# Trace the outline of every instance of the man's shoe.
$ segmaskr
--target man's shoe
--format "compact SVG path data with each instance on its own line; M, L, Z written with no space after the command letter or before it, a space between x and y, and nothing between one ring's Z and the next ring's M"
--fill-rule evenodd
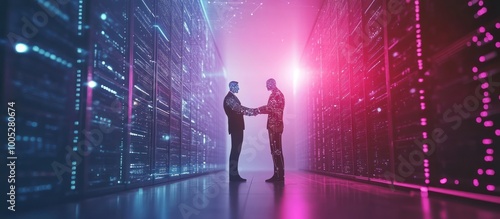
M265 182L273 182L275 179L276 178L274 174L271 178L265 180Z
M284 182L284 177L278 177L274 176L268 179L264 181L266 182Z
M230 178L230 181L233 182L246 182L247 180L243 178L239 177L234 177Z

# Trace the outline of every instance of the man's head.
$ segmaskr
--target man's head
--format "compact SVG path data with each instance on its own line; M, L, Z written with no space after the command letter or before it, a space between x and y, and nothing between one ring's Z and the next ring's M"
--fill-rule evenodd
M273 90L277 88L276 86L276 82L275 79L271 78L267 80L266 83L267 90Z
M232 93L238 93L239 89L239 86L237 81L231 81L229 84L229 88Z

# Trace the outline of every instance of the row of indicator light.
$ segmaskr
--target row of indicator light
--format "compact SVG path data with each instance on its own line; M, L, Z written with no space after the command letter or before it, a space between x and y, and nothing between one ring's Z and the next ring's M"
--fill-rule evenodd
M485 82L484 78L488 77L488 71L484 71L475 76L474 75L474 79L484 79L480 81L482 81L481 88L484 92L484 96L482 100L483 104L483 110L480 114L480 116L476 118L476 122L481 123L487 128L490 128L494 126L493 121L487 119L489 106L492 100L490 94L489 89L489 83ZM478 36L474 36L472 40L478 47L484 44L486 44L494 40L494 36L483 26L478 28L478 33L484 36L482 42ZM486 149L486 154L483 160L489 165L493 160L493 155L494 151L491 147L494 140L490 138L486 138L481 141ZM479 62L484 63L496 58L497 55L496 52L491 52L480 56L478 59ZM487 8L482 0L477 2L480 8L474 17L477 18L487 13ZM480 176L485 173L489 176L494 176L496 172L492 169L488 169L484 170L481 168L476 172ZM495 185L486 185L486 189L489 191L495 191ZM480 184L478 179L473 179L473 185L478 188ZM473 73L477 74L480 70L476 67L473 67ZM496 135L500 134L500 130L498 129L494 131ZM496 28L500 28L500 24L496 23ZM470 6L474 5L471 1ZM498 48L498 42L495 46Z
M483 91L483 96L482 100L483 106L483 110L476 119L476 123L482 123L486 128L490 128L494 126L494 122L487 119L489 106L492 100L490 96L489 87L489 83L483 80L488 77L488 71L480 71L479 67L474 66L471 70L474 75L472 79L482 81L480 86ZM486 27L482 26L477 29L478 35L472 37L471 42L466 45L470 46L473 43L479 47L483 46L493 41L494 37L491 33L487 31ZM486 149L486 153L484 160L487 164L493 162L493 155L494 151L491 147L494 139L486 138L481 141ZM487 8L482 0L470 0L467 5L471 7L477 4L480 8L474 16L476 19L487 13ZM496 58L497 54L494 52L489 52L479 57L478 60L480 63L484 63ZM489 176L494 176L496 172L492 169L487 169L479 168L476 173L480 176L485 174ZM476 187L480 187L480 182L476 177L472 181L472 185ZM486 189L489 191L495 191L495 185L486 185ZM449 181L446 177L439 180L441 184L445 184ZM495 129L495 135L500 137L500 129ZM500 41L494 44L496 48L500 48ZM495 28L500 29L500 23L496 23ZM460 180L454 180L454 184L458 185Z
M422 71L424 69L422 55L422 33L420 21L420 0L415 0L414 5L415 3L415 18L416 24L415 22L416 44L417 62L419 71ZM424 167L425 184L427 185L430 184L430 168L429 159L425 158L423 163ZM421 110L424 111L426 110L425 97L425 91L422 89L418 91L420 95L419 99L421 100L420 105ZM427 118L422 117L420 123L423 127L427 126ZM429 150L427 144L422 144L422 150L425 155ZM428 134L426 131L422 131L422 136L424 139L428 139ZM424 81L424 76L422 75L417 81L422 84ZM422 187L421 190L423 193L428 191L427 187ZM419 86L422 87L424 86Z

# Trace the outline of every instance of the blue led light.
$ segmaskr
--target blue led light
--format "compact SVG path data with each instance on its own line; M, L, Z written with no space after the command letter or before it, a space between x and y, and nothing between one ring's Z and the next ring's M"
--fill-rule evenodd
M102 13L100 17L102 20L106 20L107 19L107 15L104 13Z
M15 45L15 49L17 53L26 53L29 49L29 48L26 44L22 43L18 43Z
M94 81L89 81L88 84L89 87L92 88L96 87L97 85L98 84Z

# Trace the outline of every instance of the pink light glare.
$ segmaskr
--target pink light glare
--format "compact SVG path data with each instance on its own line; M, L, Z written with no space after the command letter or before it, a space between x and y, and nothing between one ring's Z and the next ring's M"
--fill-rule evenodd
M487 187L486 187L488 191L495 191L495 186L493 185L487 185Z
M485 127L492 127L493 125L493 121L485 121L484 124Z
M486 162L492 162L494 160L493 157L494 156L489 155L487 156L485 156L484 159Z
M488 8L484 7L480 9L477 13L478 16L481 16L485 14L486 12L487 14L487 9Z
M440 180L441 185L442 184L446 184L447 180L447 178L443 178L441 179Z
M473 185L476 187L480 186L479 185L479 181L476 179L473 180Z

